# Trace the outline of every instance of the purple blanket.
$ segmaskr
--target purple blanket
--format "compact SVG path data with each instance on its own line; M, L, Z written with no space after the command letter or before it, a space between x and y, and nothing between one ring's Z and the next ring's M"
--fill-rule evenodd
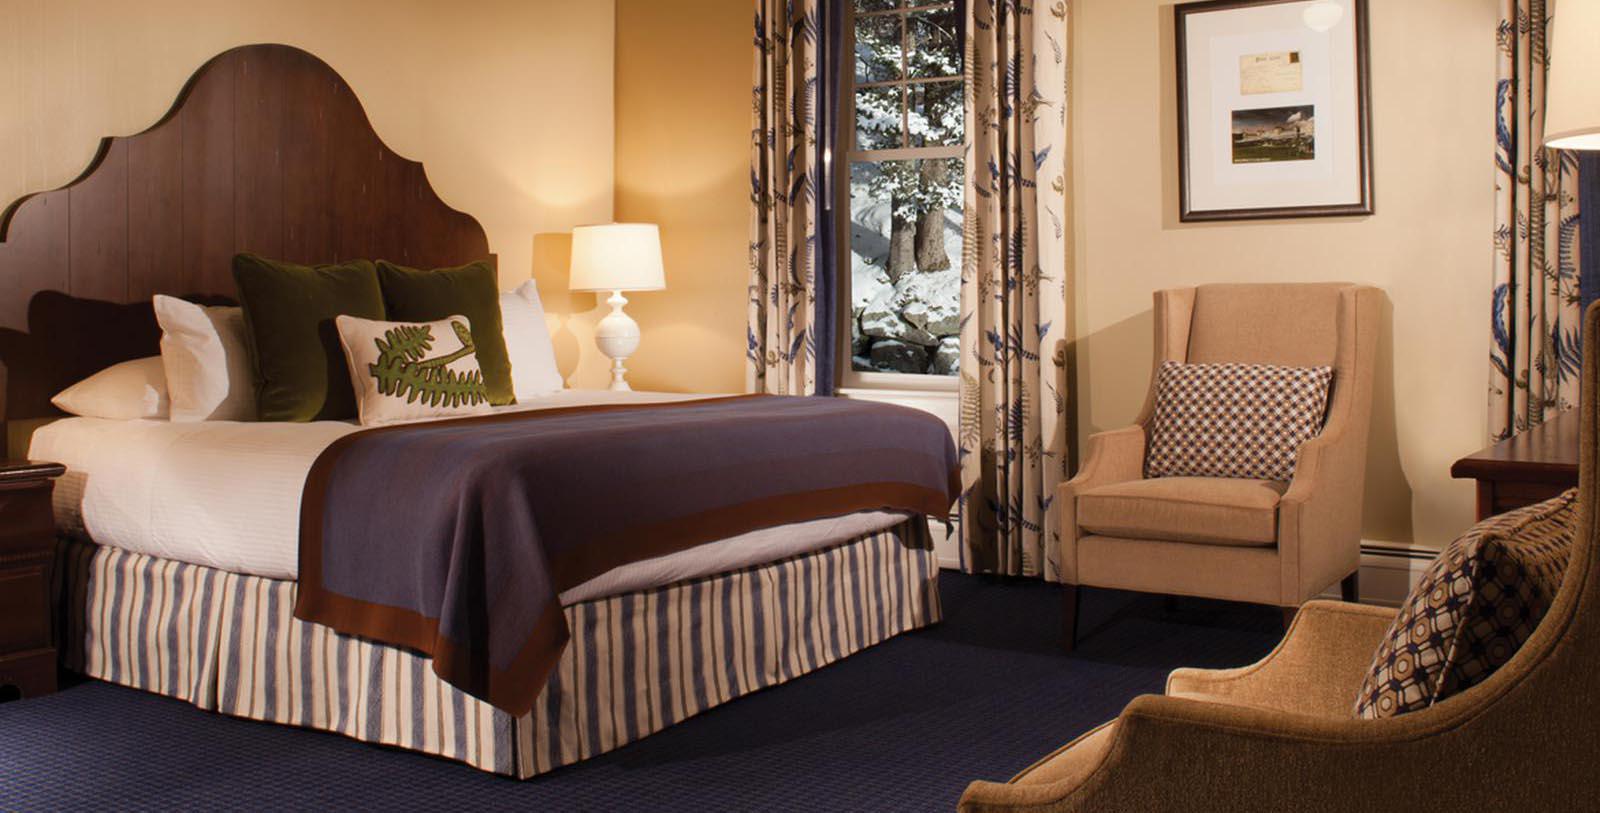
M930 414L904 408L845 399L738 396L666 404L590 406L484 416L372 429L341 437L313 463L303 495L297 618L429 654L436 674L460 689L518 716L531 708L570 637L558 595L612 568L757 529L865 510L894 509L942 516L959 493L958 458L946 425Z

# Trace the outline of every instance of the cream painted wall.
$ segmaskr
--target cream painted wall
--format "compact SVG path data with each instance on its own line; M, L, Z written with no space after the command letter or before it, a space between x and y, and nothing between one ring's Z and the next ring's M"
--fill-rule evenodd
M743 392L748 260L751 53L749 0L618 0L616 59L616 218L620 220L660 223L668 289L634 295L628 311L640 321L645 341L629 364L635 388L708 392Z
M1192 226L1178 223L1172 3L1159 0L1079 0L1074 5L1074 150L1076 350L1080 436L1124 425L1136 415L1146 392L1152 342L1151 291L1206 282L1352 280L1382 287L1393 307L1382 337L1364 533L1369 539L1440 547L1471 522L1473 487L1448 477L1453 460L1485 445L1489 294L1496 4L1493 0L1370 0L1376 212L1372 218Z
M604 361L589 338L597 313L590 302L576 315L566 308L564 238L537 237L563 234L573 225L608 221L613 210L613 3L552 0L477 0L445 3L432 0L276 0L267 3L236 0L0 0L0 207L27 192L57 187L71 180L87 165L101 136L137 133L161 118L192 71L213 55L236 45L270 41L295 45L322 57L353 86L379 135L398 153L425 163L431 182L445 202L478 218L486 229L506 288L530 277L538 259L542 270L560 266L560 289L546 284L563 371L579 386L603 382Z

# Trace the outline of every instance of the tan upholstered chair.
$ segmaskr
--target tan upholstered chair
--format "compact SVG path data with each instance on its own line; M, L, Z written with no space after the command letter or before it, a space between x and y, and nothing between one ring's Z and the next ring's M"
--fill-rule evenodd
M1296 366L1332 365L1335 370L1326 423L1320 435L1302 445L1293 482L1184 477L1144 478L1145 449L1155 401L1155 383L1134 426L1091 436L1080 472L1059 488L1062 581L1066 584L1064 639L1069 650L1077 640L1078 585L1248 602L1285 608L1286 620L1304 602L1342 580L1346 600L1356 598L1367 440L1381 293L1375 288L1340 283L1308 284L1213 285L1155 293L1156 368L1168 360L1190 363L1257 363Z
M1600 599L1600 543L1595 510L1600 501L1597 473L1597 378L1600 374L1600 317L1599 304L1586 313L1581 413L1579 506L1574 550L1552 608L1512 659L1482 683L1427 709L1381 721L1354 718L1355 694L1395 611L1333 602L1311 602L1301 610L1279 648L1256 665L1231 670L1178 670L1169 677L1166 695L1137 697L1116 719L1029 768L1006 784L973 782L961 800L962 811L1137 811L1206 810L1255 811L1594 810L1600 802L1600 777L1592 762L1600 750Z

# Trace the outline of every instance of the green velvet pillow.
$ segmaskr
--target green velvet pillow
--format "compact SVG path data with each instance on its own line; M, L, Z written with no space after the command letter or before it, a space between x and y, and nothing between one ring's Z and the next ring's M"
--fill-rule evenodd
M388 321L431 322L457 315L467 316L478 360L492 406L515 403L509 355L504 337L497 274L488 262L480 261L457 267L432 270L417 270L378 260L377 269Z
M265 259L249 253L234 256L233 272L243 310L255 371L258 413L261 421L345 420L357 417L353 388L334 320L339 314L382 321L386 314L376 271L371 261L362 260L312 267Z

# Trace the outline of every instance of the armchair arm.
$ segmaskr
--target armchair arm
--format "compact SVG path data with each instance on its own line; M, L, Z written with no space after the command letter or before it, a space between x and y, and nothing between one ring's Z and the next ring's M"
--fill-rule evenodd
M1071 761L1070 770L1029 770L1048 781L973 782L961 799L962 812L1044 810L1207 809L1204 799L1189 796L1198 786L1173 779L1171 758L1178 757L1190 768L1206 753L1209 759L1239 759L1246 775L1260 772L1261 748L1293 749L1298 744L1323 745L1334 740L1350 741L1357 725L1351 709L1372 655L1395 614L1391 609L1331 602L1310 602L1300 611L1282 643L1262 661L1244 668L1224 670L1178 669L1168 681L1168 697L1146 696L1135 699L1114 724L1079 738L1050 758L1055 759L1101 734L1110 739ZM1204 785L1227 796L1229 784L1213 774Z
M1167 694L1228 704L1325 717L1349 717L1362 682L1370 667L1373 655L1396 615L1394 609L1314 600L1301 608L1284 639L1275 650L1253 665L1227 670L1177 669L1168 677Z
M1068 484L1077 484L1081 491L1112 483L1142 479L1146 439L1144 426L1135 424L1124 428L1095 434L1088 439L1083 465Z
M1413 804L1400 806L1422 809L1441 799L1438 785L1406 775L1420 772L1449 775L1438 766L1452 763L1435 755L1438 733L1446 726L1460 724L1460 714L1428 714L1431 720L1396 718L1373 721L1350 717L1326 718L1177 697L1146 695L1135 698L1117 719L1099 758L1051 782L970 783L959 804L961 813L1068 813L1079 811L1164 810L1286 810L1337 811L1369 808L1377 798L1395 800L1394 788L1416 786Z
M1294 478L1279 503L1278 543L1282 564L1282 606L1294 606L1315 595L1359 566L1366 455L1365 431L1358 431L1345 421L1331 421L1323 432L1300 446Z
M1110 742L1103 744L1101 753L1068 771L1046 773L1039 764L1008 783L976 781L969 784L959 802L960 813L1068 813L1079 811L1166 810L1309 810L1296 801L1277 804L1245 803L1261 775L1269 778L1287 770L1274 752L1311 743L1323 746L1349 736L1360 721L1349 719L1334 721L1184 698L1146 695L1135 698L1110 727ZM1056 781L1032 782L1025 779L1039 773L1062 774ZM1321 765L1299 765L1301 771Z
M1320 435L1302 444L1293 480L1280 502L1278 544L1282 568L1280 605L1295 606L1358 569L1365 473L1382 299L1379 290L1366 286L1348 286L1340 292L1338 312L1339 334L1327 420Z
M1302 443L1298 451L1294 476L1281 501L1303 504L1311 502L1332 480L1342 474L1353 464L1360 463L1364 469L1365 449L1355 442L1346 442L1347 428L1343 421L1330 421L1321 433ZM1359 450L1361 454L1357 457L1349 452Z
M1076 548L1079 532L1076 520L1076 497L1085 491L1109 484L1142 479L1146 440L1144 427L1137 424L1120 429L1096 434L1088 439L1083 463L1074 477L1060 486L1057 497L1059 511L1061 544L1060 571L1062 581L1069 584L1078 583Z

